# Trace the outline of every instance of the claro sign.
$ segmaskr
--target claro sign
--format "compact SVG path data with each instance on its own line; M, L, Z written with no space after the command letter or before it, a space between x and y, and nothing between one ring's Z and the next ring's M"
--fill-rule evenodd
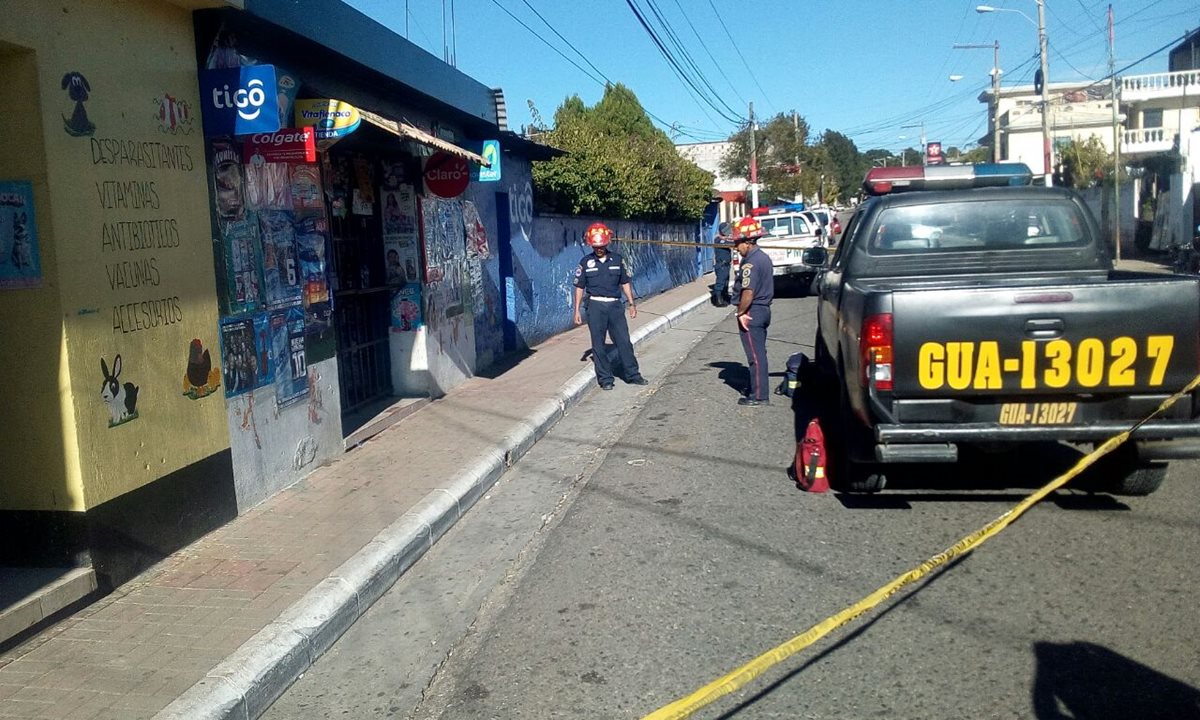
M276 101L278 92L274 65L258 65L224 69L202 70L199 75L201 104L204 131L207 136L226 135L246 135L256 133L272 133L280 129L280 119Z
M462 194L466 189L470 180L470 170L467 160L438 150L426 159L423 174L426 188L430 192L441 197L452 198Z

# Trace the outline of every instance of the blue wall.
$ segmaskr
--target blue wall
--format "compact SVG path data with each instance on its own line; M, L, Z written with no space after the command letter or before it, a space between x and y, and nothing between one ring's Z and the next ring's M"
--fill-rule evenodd
M517 295L517 326L520 338L529 347L573 327L573 283L575 269L581 257L590 251L582 242L583 231L593 222L604 219L591 217L541 216L532 219L524 237L514 234L513 250ZM649 297L694 280L706 269L701 266L701 251L694 247L678 247L620 242L620 238L696 243L699 239L700 224L671 224L605 220L618 239L612 248L624 255L631 274L635 298Z

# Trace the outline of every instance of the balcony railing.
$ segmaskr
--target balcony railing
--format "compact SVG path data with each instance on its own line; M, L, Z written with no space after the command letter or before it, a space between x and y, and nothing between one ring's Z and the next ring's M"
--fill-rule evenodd
M1121 100L1128 102L1159 98L1181 97L1185 95L1200 98L1200 70L1187 70L1172 72L1121 77Z
M1170 150L1173 146L1175 138L1175 132L1170 129L1160 127L1156 128L1131 129L1123 131L1121 152L1127 154L1164 152Z

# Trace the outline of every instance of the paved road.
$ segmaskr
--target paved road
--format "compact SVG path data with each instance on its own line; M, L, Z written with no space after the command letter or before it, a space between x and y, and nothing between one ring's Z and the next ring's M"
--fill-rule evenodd
M1048 448L1013 458L984 458L938 472L923 467L896 478L880 496L807 495L796 490L782 472L794 450L794 415L786 403L755 409L734 406L742 353L730 319L708 308L642 351L654 385L640 392L622 386L584 401L268 712L267 718L368 717L463 718L640 717L803 631L1002 513L1075 458L1068 448ZM1194 609L1200 551L1200 465L1177 464L1163 489L1148 498L1123 498L1063 490L972 555L773 670L695 717L812 718L1174 718L1200 715L1200 618ZM811 348L814 299L791 297L776 302L769 352L776 373L790 353Z

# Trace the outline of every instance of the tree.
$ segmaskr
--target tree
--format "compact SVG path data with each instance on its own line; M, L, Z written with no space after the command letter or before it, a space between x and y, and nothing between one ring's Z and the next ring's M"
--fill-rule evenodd
M781 113L760 124L754 133L757 152L758 180L763 186L759 196L772 203L776 198L792 198L802 193L805 171L805 153L810 127L802 117ZM722 162L721 172L727 176L750 178L750 129L748 125L729 137L733 147ZM814 189L818 180L807 181Z
M1069 185L1077 189L1087 188L1104 181L1110 178L1113 163L1112 156L1106 150L1101 140L1094 134L1083 140L1073 139L1061 148L1059 155L1062 170L1057 184Z
M619 83L607 87L601 100L589 109L577 95L567 98L555 112L553 128L539 139L568 153L551 161L535 163L533 169L535 197L539 210L569 214L597 215L610 218L685 221L700 220L711 198L712 176L679 156L667 135L655 127L632 91Z
M827 129L821 139L821 145L825 148L837 182L838 191L830 195L827 189L825 200L829 202L851 195L861 183L866 172L872 165L871 161L859 152L854 142L841 133Z

